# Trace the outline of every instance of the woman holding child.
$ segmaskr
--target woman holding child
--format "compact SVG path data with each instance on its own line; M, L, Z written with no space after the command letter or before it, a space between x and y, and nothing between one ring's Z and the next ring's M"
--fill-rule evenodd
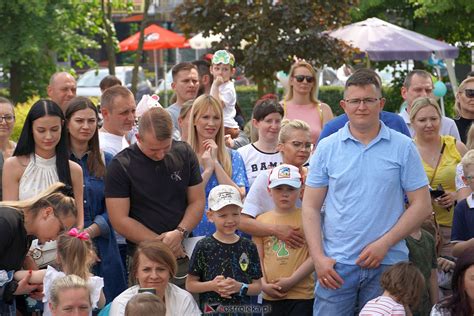
M270 170L266 170L258 175L251 188L244 202L243 214L240 227L241 230L253 236L267 236L274 235L280 240L284 241L291 247L300 247L304 242L303 235L301 230L295 230L289 225L277 225L258 223L255 219L258 215L262 214L269 210L273 209L275 205L268 191L268 182ZM299 120L282 120L278 143L278 148L282 156L282 163L292 165L298 168L304 183L307 173L307 168L303 166L307 161L311 152L312 144L309 125L303 121ZM295 205L301 208L301 200L299 197Z
M0 290L3 294L0 298L0 315L15 315L14 296L25 294L38 290L38 285L29 284L31 273L18 282L12 279L14 272L21 269L25 260L31 237L35 236L43 243L49 240L55 240L59 234L73 226L76 222L77 216L77 210L73 199L63 194L64 184L56 183L45 191L30 199L12 202L2 202L0 206Z
M422 159L423 165L429 181L431 188L440 192L439 195L432 194L432 202L435 213L436 219L440 227L444 243L441 255L452 255L452 245L450 244L454 205L457 198L455 184L456 167L467 150L464 144L458 141L454 137L447 135L440 136L439 132L441 123L441 111L436 100L425 97L415 99L410 114L410 120L416 135L415 142Z
M298 119L306 122L310 125L312 143L315 144L319 138L319 135L322 130L324 124L333 118L333 114L331 109L327 104L323 103L316 99L317 81L316 83L317 75L311 64L303 60L299 60L292 65L289 75L288 92L282 102L285 114L285 118L290 119Z
M222 108L218 100L209 95L202 95L194 101L191 111L188 138L188 142L198 156L201 169L201 174L205 185L206 201L211 189L220 184L226 184L234 186L238 189L243 198L248 190L248 182L245 170L245 165L239 153L235 150L229 149L225 146L224 134L223 115ZM194 236L206 236L215 232L215 227L208 220L205 213L203 218L193 232ZM205 210L209 209L206 204Z

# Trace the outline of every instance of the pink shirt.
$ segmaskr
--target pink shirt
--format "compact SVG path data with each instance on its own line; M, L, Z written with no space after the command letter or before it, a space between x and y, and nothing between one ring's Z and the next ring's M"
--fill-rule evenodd
M290 119L298 119L303 121L307 123L310 127L311 137L313 145L318 139L322 129L322 124L321 120L322 114L320 109L320 105L316 106L313 104L298 105L294 104L289 105L287 103L285 107L285 118Z
M386 296L380 296L376 298L367 302L361 311L359 316L373 316L382 315L405 316L406 314L404 307L398 303L390 297Z

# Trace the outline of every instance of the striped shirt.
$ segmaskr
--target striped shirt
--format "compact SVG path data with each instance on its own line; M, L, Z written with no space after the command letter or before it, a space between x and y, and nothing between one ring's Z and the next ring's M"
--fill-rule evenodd
M364 306L359 315L362 316L390 315L399 316L405 316L406 314L404 307L398 303L390 297L386 296L380 296L370 301Z

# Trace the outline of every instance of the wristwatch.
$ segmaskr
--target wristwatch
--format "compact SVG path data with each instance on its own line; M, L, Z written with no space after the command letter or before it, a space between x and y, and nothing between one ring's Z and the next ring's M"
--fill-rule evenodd
M247 295L248 289L248 284L242 283L239 294L240 296L244 296Z
M177 229L180 233L181 232L183 240L184 239L185 239L189 236L189 232L184 228L180 226L177 226L176 231Z

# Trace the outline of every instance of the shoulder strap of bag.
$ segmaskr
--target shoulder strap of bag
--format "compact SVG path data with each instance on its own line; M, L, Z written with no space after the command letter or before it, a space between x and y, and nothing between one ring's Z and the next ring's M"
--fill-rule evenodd
M446 145L444 141L443 142L438 159L436 166L434 170L433 175L431 179L429 184L431 188L431 186L433 181L434 181L439 165L441 161L442 156L444 152Z

